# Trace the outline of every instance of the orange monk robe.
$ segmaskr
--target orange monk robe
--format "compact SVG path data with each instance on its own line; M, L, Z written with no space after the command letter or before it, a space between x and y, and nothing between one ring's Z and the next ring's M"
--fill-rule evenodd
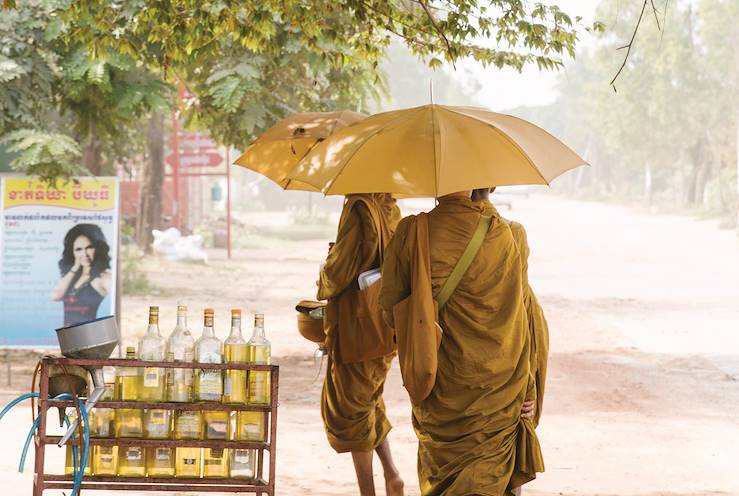
M508 221L517 246L521 255L522 263L524 287L524 298L532 341L532 350L531 369L536 381L536 407L534 419L534 426L538 425L542 413L549 349L549 331L547 322L542 308L528 281L528 260L530 252L524 227L519 222Z
M438 357L438 367L435 385L427 398L413 407L413 425L419 440L418 469L421 492L423 496L500 496L513 494L513 489L534 478L536 472L543 471L543 459L532 421L520 417L522 403L535 392L534 378L531 372L531 341L525 305L522 260L511 229L492 206L472 203L468 192L440 197L438 206L428 213L432 290L438 292L456 264L478 224L481 214L493 216L492 223L479 252L439 315L439 323L443 331ZM401 221L385 256L380 301L386 316L391 317L393 306L409 295L409 266L405 242L409 222Z
M327 336L328 364L321 401L321 411L329 444L338 452L361 451L371 451L381 444L391 427L386 415L382 394L385 380L393 356L381 357L357 363L340 363L337 359L336 344L338 329L329 327ZM380 238L377 227L366 204L358 201L353 207L342 212L335 243L320 274L318 300L328 299L328 306L346 290L354 287L360 273L379 266ZM391 195L383 194L350 195L347 200L358 197L366 199L385 220L392 232L400 220L400 211Z

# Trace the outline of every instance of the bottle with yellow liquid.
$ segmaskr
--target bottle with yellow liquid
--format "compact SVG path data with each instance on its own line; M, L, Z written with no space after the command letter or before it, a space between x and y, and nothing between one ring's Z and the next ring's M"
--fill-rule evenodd
M226 411L205 411L203 414L203 438L214 440L226 440L230 439L230 412ZM229 476L229 458L228 449L203 448L203 463L204 477L216 477L225 478Z
M228 449L216 448L205 448L203 455L203 476L207 478L229 478L229 462Z
M202 449L193 447L179 447L175 449L175 477L192 477L199 478L201 475L201 467ZM202 424L200 412L194 411L179 411L175 414L174 427L174 439L201 439L202 433Z
M146 472L149 477L173 477L175 474L175 449L167 447L150 447L146 449ZM144 429L144 434L146 438L161 439L168 439L170 436L170 424L171 416L169 410L147 410L145 414Z
M149 309L149 325L146 333L139 342L139 359L147 361L164 361L165 339L159 334L159 308L152 305ZM145 367L140 370L139 401L160 402L166 400L165 383L166 383L165 370L157 367ZM147 409L144 413L143 427L145 438L165 439L170 437L171 411L162 409Z
M175 477L193 477L197 478L201 476L201 461L202 449L191 447L179 447L175 449ZM200 412L196 411L179 411L175 413L173 437L176 439L201 439L202 435L202 422Z
M115 436L115 410L108 408L99 408L97 407L92 409L89 415L90 425L90 433L91 437L111 438ZM110 401L115 399L115 369L112 367L104 367L103 371L105 383L105 390L99 401Z
M244 364L248 363L248 352L247 343L242 336L241 323L241 310L235 309L231 311L231 331L229 336L224 342L224 358L226 363L239 363ZM223 402L233 404L247 404L247 370L228 370L225 372Z
M121 446L119 449L119 456L117 473L119 476L130 477L144 477L146 473L145 450L141 447Z
M151 361L164 361L165 341L159 331L159 309L156 305L149 307L149 324L146 332L139 342L138 352L140 360ZM140 370L140 383L139 400L152 402L159 401L165 401L165 375L163 369L156 367L145 367Z
M120 409L116 411L114 423L115 425L115 436L126 438L139 438L143 436L143 411L139 409ZM117 370L116 377L116 385L115 396L118 401L138 401L139 389L139 373L136 367L121 367ZM136 352L134 347L127 347L126 359L132 360L136 360Z
M118 446L103 446L95 445L90 447L92 462L92 470L95 475L108 476L116 476L118 465ZM91 432L91 436L95 437L108 438L115 436L115 409L99 408L95 407L90 414ZM101 399L103 401L109 401L115 399L115 370L111 367L104 367L105 391Z
M90 448L93 450L93 474L100 476L115 476L118 471L118 446L94 446Z
M180 362L192 362L194 359L194 340L187 326L187 307L183 305L177 305L177 322L175 327L167 341L166 349L167 351L166 357L167 361ZM193 369L167 369L167 400L173 402L188 402L192 400L193 375Z
M189 447L181 448L177 447L176 450L176 454L175 477L188 477L199 478L201 475L201 458L202 452L201 448L193 448Z
M73 447L71 444L67 444L66 447L65 470L65 475L73 475L75 463L76 463L78 467L81 460L82 452L82 446L81 444L77 446L77 457L75 461ZM84 475L87 476L92 475L92 458L91 453L88 454L87 463L84 470ZM76 420L76 410L72 409L67 415L71 425ZM79 435L75 433L72 439L78 439Z
M249 363L264 365L269 365L271 362L271 343L265 338L264 321L264 315L258 312L255 316L253 333L251 338L248 342L249 358ZM249 375L248 398L248 404L269 405L271 400L270 377L270 371L250 371Z
M148 477L175 477L175 466L174 449L172 448L160 447L154 447L150 448L146 448L146 472Z
M215 336L214 327L214 311L211 307L204 310L204 328L201 336L195 343L194 353L196 362L201 363L223 363L223 347L221 341ZM221 370L206 369L198 369L195 374L194 389L194 396L195 400L204 401L221 401L223 392L223 379Z

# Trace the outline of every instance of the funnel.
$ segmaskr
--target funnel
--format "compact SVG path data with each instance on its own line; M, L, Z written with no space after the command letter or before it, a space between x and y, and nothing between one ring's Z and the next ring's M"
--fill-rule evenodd
M57 336L61 352L65 357L83 359L107 359L118 344L118 332L114 316L105 317L57 329ZM85 409L88 414L105 391L105 384L102 366L85 366L91 375L94 388L87 401ZM76 429L78 420L76 420L59 442L59 446L63 446L71 437Z

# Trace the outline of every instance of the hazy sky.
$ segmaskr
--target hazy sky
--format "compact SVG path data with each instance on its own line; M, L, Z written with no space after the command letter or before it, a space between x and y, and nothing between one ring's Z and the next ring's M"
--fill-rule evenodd
M555 98L554 87L558 73L550 71L541 72L535 67L526 68L521 74L512 69L501 70L494 67L485 68L473 61L465 61L458 64L455 72L451 67L446 69L454 74L464 85L476 80L482 88L477 95L480 104L493 110L503 110L523 105L539 105L549 103ZM598 0L551 0L543 3L556 4L573 17L580 15L585 25L593 23L594 13ZM581 34L581 44L587 44L589 36L587 32Z

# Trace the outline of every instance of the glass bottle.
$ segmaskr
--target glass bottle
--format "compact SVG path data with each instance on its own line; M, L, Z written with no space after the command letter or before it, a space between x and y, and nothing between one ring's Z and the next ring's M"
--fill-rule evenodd
M226 363L240 363L244 364L248 362L248 352L247 343L242 336L241 323L241 310L235 309L231 311L231 330L230 334L224 343L224 358ZM247 401L247 370L226 370L225 373L223 403L240 404L245 404Z
M236 415L236 425L235 440L263 442L267 441L266 426L267 412L251 411L238 411ZM266 365L271 363L271 346L264 333L264 314L256 313L253 334L248 343L249 363ZM270 373L266 371L257 371L251 370L249 373L248 404L270 405Z
M126 446L121 446L119 449L119 456L117 473L119 476L138 477L143 477L146 475L145 452L142 447Z
M203 438L213 440L228 440L231 438L230 433L230 412L226 411L205 411L203 414ZM203 448L203 463L204 477L228 477L229 471L229 450L216 448Z
M255 479L256 455L256 450L252 449L240 449L231 449L230 466L230 477L234 478L249 479Z
M201 475L201 456L202 452L201 448L185 447L178 447L176 450L176 454L175 477L190 477L199 478Z
M265 338L264 321L264 315L258 312L255 316L253 333L251 338L248 342L249 358L249 362L253 364L268 365L271 363L271 343ZM248 404L269 405L271 393L270 390L270 371L250 371L249 377Z
M92 470L95 475L106 476L116 476L118 465L118 446L103 446L95 445L90 447L92 462ZM114 437L115 433L115 422L116 414L114 409L102 408L95 407L90 414L91 432L91 436L106 438ZM105 380L105 387L106 389L100 401L109 401L115 399L115 369L112 367L104 367L103 371Z
M175 327L167 341L167 361L192 362L194 358L194 340L187 326L187 307L183 305L177 305L177 322ZM193 369L167 369L167 400L173 402L188 402L192 400Z
M143 436L143 419L142 410L138 409L120 409L116 411L115 420L115 436L127 438L133 437L138 438ZM121 367L117 370L116 377L116 387L115 396L118 401L138 401L139 389L139 373L136 367ZM134 347L127 347L126 359L131 360L136 360L136 352Z
M159 362L164 361L164 352L166 343L159 331L159 308L152 305L149 309L149 325L146 333L139 342L139 354L141 360ZM165 369L154 367L144 367L140 376L140 401L156 402L165 401L166 397L165 387L166 379ZM146 409L144 413L143 426L145 438L156 439L165 439L169 437L170 433L171 414L169 410L161 409ZM174 460L170 448L146 448L146 471L152 475L174 475Z
M222 363L223 360L222 345L221 341L215 336L213 324L214 322L214 310L208 307L204 312L204 326L202 336L195 342L195 361L199 363ZM220 402L222 399L223 388L222 371L210 369L198 369L195 374L194 393L195 399L201 401L216 401Z
M91 437L96 437L107 438L114 437L115 431L115 410L110 408L104 408L94 407L89 415L90 427L90 433ZM112 367L104 367L103 372L105 383L105 391L99 401L110 401L115 399L115 369Z
M228 449L218 448L205 448L203 455L203 476L207 478L229 478L229 462Z
M193 447L179 447L175 449L175 477L201 477L201 459L202 449ZM179 411L175 414L174 427L174 439L201 439L202 424L200 412L196 411Z
M118 446L96 446L91 447L93 451L93 474L100 476L116 476L118 469Z
M158 322L159 320L159 308L152 305L149 309L149 323L147 331L139 342L139 347L138 351L140 360L149 361L164 361L165 339L160 335ZM139 399L142 401L154 402L165 401L165 377L163 369L156 367L144 367L140 372L140 392Z
M146 472L148 477L171 477L175 476L175 466L174 449L166 447L151 447L146 449Z
M76 461L74 456L73 447L70 443L66 445L65 470L65 475L73 475L75 463L76 463L78 467L81 460L82 453L81 443L78 447ZM92 460L93 458L92 453L90 450L84 472L86 476L92 475ZM67 414L70 424L74 423L76 416L76 409L72 409ZM78 432L77 430L71 439L78 439L79 437Z
M194 362L194 340L187 326L187 306L178 304L177 311L177 323L167 342L167 361ZM167 382L167 396L169 401L176 402L188 402L193 400L193 369L168 369ZM174 411L173 435L174 439L200 439L202 427L200 411ZM175 449L175 477L200 477L201 467L201 448L184 447Z

